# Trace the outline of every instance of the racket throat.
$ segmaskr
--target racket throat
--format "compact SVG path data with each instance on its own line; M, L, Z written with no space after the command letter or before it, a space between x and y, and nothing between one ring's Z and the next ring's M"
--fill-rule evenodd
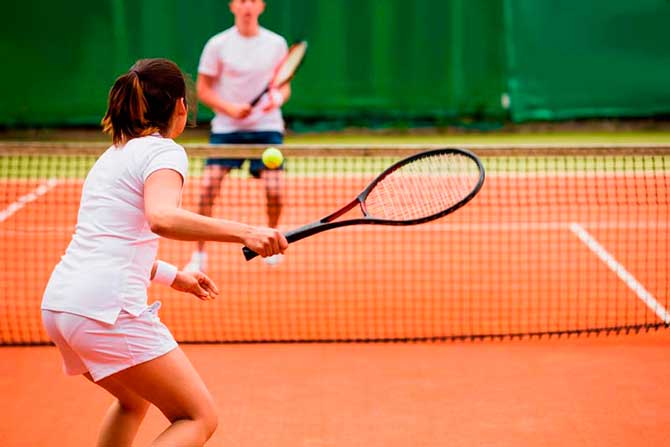
M347 205L334 213L329 215L325 217L320 220L321 223L328 223L333 221L339 218L347 213L353 209L356 205L360 205L361 210L364 216L366 213L364 203L358 197L351 202Z

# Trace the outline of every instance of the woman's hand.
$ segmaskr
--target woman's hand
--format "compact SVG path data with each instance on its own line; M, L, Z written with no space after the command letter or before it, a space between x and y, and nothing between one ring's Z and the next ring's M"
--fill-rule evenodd
M178 291L190 293L202 300L211 300L218 297L219 291L216 285L208 276L201 272L193 272L179 271L171 287Z
M247 233L243 238L243 244L253 251L263 257L267 257L284 252L288 248L288 243L284 235L279 230L271 228L250 226L248 229Z

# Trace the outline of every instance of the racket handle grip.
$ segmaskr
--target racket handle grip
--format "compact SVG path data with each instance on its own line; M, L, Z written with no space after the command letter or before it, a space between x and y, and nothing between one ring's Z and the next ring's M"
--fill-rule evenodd
M247 261L249 261L253 259L258 256L258 253L255 252L248 248L249 247L244 246L242 249L244 256Z
M326 227L323 226L321 221L318 221L290 231L284 234L286 238L289 243L297 241L316 233L323 231ZM260 255L257 253L245 246L242 249L245 259L249 261Z
M269 87L267 87L264 91L253 99L250 103L251 107L255 107L263 96L265 94L269 91Z

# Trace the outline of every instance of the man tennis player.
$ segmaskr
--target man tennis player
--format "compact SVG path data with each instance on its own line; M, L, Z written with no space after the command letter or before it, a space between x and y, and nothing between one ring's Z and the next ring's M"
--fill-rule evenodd
M256 95L264 89L272 77L275 68L287 53L288 47L284 38L260 26L259 19L267 4L262 0L231 0L229 6L234 18L234 26L212 37L205 45L200 60L196 85L199 99L216 113L211 123L210 144L260 144L275 145L283 143L284 123L280 106L288 100L291 92L289 84L268 92L254 108L249 104ZM211 216L213 204L219 193L223 177L232 170L241 168L244 160L227 158L209 158L206 163L198 208L200 214ZM282 206L282 167L275 170L267 170L260 159L251 159L250 164L250 174L255 178L263 179L265 186L268 226L277 228ZM199 241L190 261L184 269L191 271L205 271L207 267L207 257L204 241ZM281 255L265 259L270 264L279 262Z

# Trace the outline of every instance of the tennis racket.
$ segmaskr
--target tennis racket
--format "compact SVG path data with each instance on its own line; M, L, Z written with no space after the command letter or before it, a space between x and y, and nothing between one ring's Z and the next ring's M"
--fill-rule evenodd
M302 62L307 50L307 41L300 41L300 42L293 44L289 49L287 54L276 67L272 79L266 88L249 103L252 107L256 106L264 94L265 94L272 89L279 88L289 82L290 82Z
M470 152L459 149L437 149L416 154L395 163L379 175L356 197L349 203L337 211L319 220L288 232L284 237L291 243L324 231L340 227L359 224L401 225L413 225L428 222L451 213L462 207L474 197L482 187L485 177L485 170L477 156ZM356 207L360 208L360 215L350 219L336 220ZM258 255L247 247L243 247L244 256L249 261Z

